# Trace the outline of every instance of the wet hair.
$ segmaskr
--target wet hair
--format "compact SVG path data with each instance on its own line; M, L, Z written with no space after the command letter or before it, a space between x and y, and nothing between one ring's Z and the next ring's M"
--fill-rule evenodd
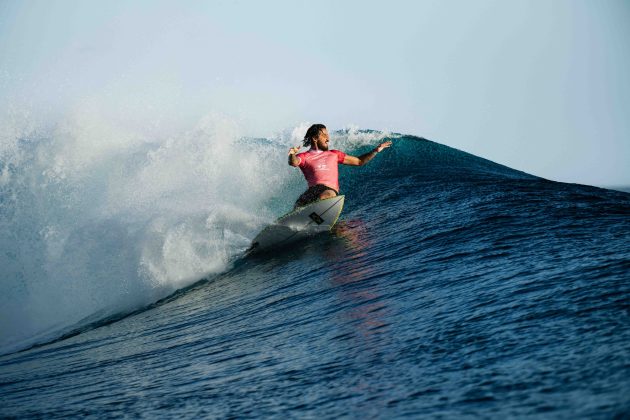
M322 124L313 124L307 131L304 138L303 142L303 146L308 147L312 145L312 139L318 136L319 134L322 130L326 129L326 126Z

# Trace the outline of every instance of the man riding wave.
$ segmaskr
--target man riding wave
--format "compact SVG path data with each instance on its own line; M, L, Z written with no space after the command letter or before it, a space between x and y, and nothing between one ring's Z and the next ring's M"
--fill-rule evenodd
M289 151L288 164L295 167L299 167L307 180L308 188L296 201L295 207L301 207L318 200L334 197L339 194L338 171L338 163L353 166L361 166L366 164L384 149L391 146L391 141L383 142L371 151L358 157L348 155L338 150L329 150L329 134L325 125L321 124L314 124L307 131L303 143L304 147L311 147L307 152L297 153L301 146L292 147Z

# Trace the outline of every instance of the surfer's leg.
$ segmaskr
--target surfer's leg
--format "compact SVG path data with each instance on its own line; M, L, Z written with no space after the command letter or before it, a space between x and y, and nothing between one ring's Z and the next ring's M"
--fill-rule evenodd
M337 191L333 190L333 189L322 184L318 184L308 188L308 190L299 197L294 206L294 208L302 207L307 205L318 200L334 197L338 195Z
M330 189L325 189L319 196L319 200L335 197L337 194L334 190Z
M299 197L294 206L294 208L302 207L317 200L318 199L318 195L317 186L314 186L310 187Z

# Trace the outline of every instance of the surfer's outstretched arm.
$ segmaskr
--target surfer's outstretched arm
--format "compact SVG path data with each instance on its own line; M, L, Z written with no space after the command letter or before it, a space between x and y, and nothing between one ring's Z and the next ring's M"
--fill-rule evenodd
M361 166L366 164L372 159L380 152L384 149L389 147L393 144L390 140L382 143L377 147L373 150L358 157L346 155L344 159L343 164L347 165L356 166Z

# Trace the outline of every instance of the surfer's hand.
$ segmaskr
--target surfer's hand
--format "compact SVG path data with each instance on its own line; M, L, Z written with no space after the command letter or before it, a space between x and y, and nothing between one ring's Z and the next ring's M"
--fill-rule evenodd
M301 146L296 146L292 148L291 147L288 153L289 155L294 154L295 154L300 150Z
M392 142L391 141L388 141L381 143L376 149L377 152L381 152L382 150L391 146L392 144Z

